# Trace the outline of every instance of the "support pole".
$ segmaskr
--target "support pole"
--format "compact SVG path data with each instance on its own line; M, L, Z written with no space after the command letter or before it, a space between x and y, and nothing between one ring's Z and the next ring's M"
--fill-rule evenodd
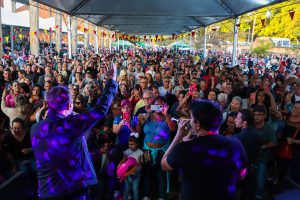
M56 33L55 38L56 51L59 52L60 52L60 51L62 47L62 13L58 11L57 12L55 15L55 27L58 27L54 29ZM69 21L69 18L68 19ZM68 28L69 30L69 27ZM68 32L69 34L69 31Z
M95 38L95 51L98 55L99 52L99 48L98 39L98 28L96 25L95 30L96 31Z
M119 35L117 39L118 39L118 53L120 50L120 44Z
M11 0L11 4L12 12L15 13L16 11L16 0Z
M14 32L14 26L11 25L10 28L11 43L11 48L12 52L14 48L14 42L13 38ZM16 11L16 1L15 0L11 0L11 8L13 13L17 12Z
M29 0L29 4L30 22L30 48L31 54L35 55L36 57L39 53L39 13L38 2L37 2L33 0Z
M77 51L77 37L78 23L77 19L74 15L72 18L71 16L71 36L72 40L71 38L72 48L72 55L75 55Z
M108 35L109 37L108 36L109 45L110 53L112 50L112 44L111 33L110 30Z
M85 32L87 31L84 31L84 48L88 48L89 44L89 31ZM88 21L84 21L84 29L85 29L89 30L89 26Z
M14 32L14 26L11 25L10 28L10 35L11 47L11 51L15 50L14 49L14 38L13 40Z
M236 65L237 65L237 51L238 35L238 26L240 21L239 18L235 18L234 27L234 35L233 44L232 59L232 67Z
M4 52L3 51L3 42L2 27L2 21L1 8L0 9L0 39L1 37L0 44L0 55L2 56Z
M206 58L206 53L207 39L207 27L205 27L204 30L204 37L203 52L203 58Z
M255 14L254 16L252 28L252 34L251 39L251 43L253 43L255 30L256 16Z
M104 37L103 33L104 31L101 27L100 32L100 48L103 49L104 49Z
M68 14L68 27L67 25L68 33L68 53L69 59L72 59L72 47L71 32L71 18Z

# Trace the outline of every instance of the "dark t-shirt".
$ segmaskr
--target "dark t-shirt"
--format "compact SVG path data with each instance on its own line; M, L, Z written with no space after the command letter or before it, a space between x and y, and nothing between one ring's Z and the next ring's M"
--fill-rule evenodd
M32 156L33 158L33 153L31 152L27 154L28 155L22 153L22 151L23 149L32 148L31 141L29 133L28 134L27 132L22 141L18 141L12 134L9 134L5 137L4 142L6 146L8 151L12 156L14 159L23 160L23 161L31 158Z
M264 143L264 139L260 133L251 128L245 128L238 134L234 135L234 137L235 137L240 140L240 141L243 145L246 151L248 159L248 165L253 164L257 162L257 159L261 151L261 148Z
M208 135L199 137L187 142L182 142L176 146L167 158L167 161L172 168L178 168L181 178L182 200L204 199L207 200L226 200L233 199L236 188L236 184L240 177L241 172L245 169L247 164L246 153L241 143L236 138L229 138L219 135Z

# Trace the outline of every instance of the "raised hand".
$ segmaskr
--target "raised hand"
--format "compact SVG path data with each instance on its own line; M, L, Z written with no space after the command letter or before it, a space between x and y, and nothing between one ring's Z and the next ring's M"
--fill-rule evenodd
M108 66L107 64L105 70L105 71L107 79L111 79L115 81L116 81L117 77L117 72L116 65L114 63L110 63L112 64Z

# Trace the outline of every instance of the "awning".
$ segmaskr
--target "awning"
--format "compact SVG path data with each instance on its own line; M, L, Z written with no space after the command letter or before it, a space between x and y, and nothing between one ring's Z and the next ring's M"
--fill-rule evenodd
M96 25L104 27L114 31L121 32L126 34L145 35L162 35L187 32L199 27L203 27L229 18L233 18L260 8L285 1L283 0L150 0L100 0L35 0L38 2L67 13L70 15L78 16L84 19L88 20Z
M125 40L119 40L119 42L112 43L112 46L123 46L123 45L127 47L129 46L133 46L135 45L130 42Z

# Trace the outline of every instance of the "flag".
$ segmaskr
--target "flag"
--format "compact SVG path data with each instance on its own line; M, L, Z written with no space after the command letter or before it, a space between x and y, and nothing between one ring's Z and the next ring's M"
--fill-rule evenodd
M18 35L21 40L23 39L23 35L21 34Z
M195 34L195 30L194 32L193 30L191 34L194 39Z
M265 19L261 19L262 26L264 27L265 25Z
M6 43L7 42L9 41L9 36L5 36Z
M289 14L291 18L292 21L294 18L295 11L290 11Z

